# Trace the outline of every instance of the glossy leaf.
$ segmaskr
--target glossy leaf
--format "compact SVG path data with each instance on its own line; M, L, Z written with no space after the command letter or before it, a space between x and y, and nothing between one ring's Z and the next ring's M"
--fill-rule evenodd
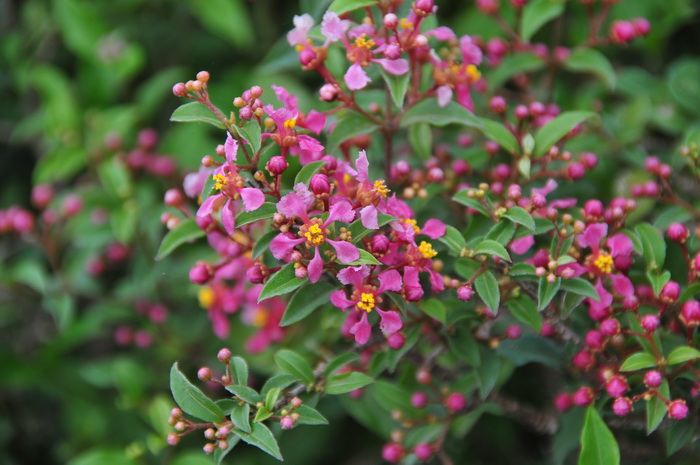
M329 11L337 13L338 15L362 8L372 6L378 3L378 0L334 0L332 4L328 8Z
M541 311L545 309L556 295L560 288L562 279L558 276L553 283L549 282L546 277L541 277L539 281L538 290L538 310Z
M473 250L474 254L478 255L481 254L485 254L491 256L495 256L500 258L506 261L512 261L509 254L503 245L493 240L487 240L480 241Z
M509 310L515 318L533 328L538 333L541 331L543 322L542 317L534 301L530 298L522 294L518 299L510 299L507 304Z
M220 129L225 129L224 125L214 114L210 109L203 104L198 102L189 102L175 109L170 118L170 121L179 122L201 122L210 124Z
M360 114L353 112L348 112L340 119L331 133L328 138L328 149L331 150L336 148L343 142L349 139L357 136L371 133L378 129L377 125Z
M521 36L524 41L529 42L536 32L542 28L546 24L553 19L559 16L563 13L565 4L564 0L532 0L524 7L523 12L521 26Z
M289 263L268 279L263 288L258 298L258 302L268 299L268 298L289 293L301 286L307 280L297 278L295 275L294 263Z
M393 102L399 109L403 109L405 95L410 81L411 72L408 72L399 76L388 73L382 69L381 72L392 97Z
M669 365L674 365L687 362L693 360L700 359L700 351L693 347L685 346L675 348L670 354L667 359Z
M508 209L506 213L501 216L505 217L515 223L519 224L523 226L529 230L534 232L536 227L535 222L532 216L526 210L521 207L515 206Z
M491 271L485 271L476 278L474 282L475 288L478 294L491 311L494 316L498 315L500 302L500 291L497 279Z
M532 53L519 53L506 56L495 70L489 77L490 88L495 89L499 88L511 78L518 74L542 70L545 66L545 61Z
M543 155L554 145L564 137L579 124L586 120L597 116L596 113L585 111L574 111L563 113L552 120L539 129L535 135L535 148L533 152L533 157L539 157Z
M329 301L329 295L337 287L327 283L308 283L298 289L289 302L280 323L282 327L291 325L305 318L318 308Z
M333 395L343 394L365 386L375 381L372 378L360 372L347 372L337 375L331 376L326 383L325 393Z
M614 89L616 81L616 74L608 58L600 52L592 48L580 48L572 51L571 55L564 63L564 68L570 71L577 72L590 72L600 77L609 89Z
M663 267L666 254L666 244L662 235L656 228L646 223L641 223L636 227L636 231L642 246L644 258L647 264L647 268L651 270L655 270Z
M446 225L446 231L445 235L437 239L446 245L450 248L452 252L459 256L461 252L467 245L465 240L463 236L457 229L450 225Z
M261 256L265 251L269 249L269 246L272 240L279 234L279 230L273 230L266 233L258 239L256 241L253 247L252 256L254 260Z
M625 361L620 368L620 371L634 371L657 366L657 360L653 355L646 352L638 352L629 356Z
M245 402L241 405L237 405L232 409L230 414L231 420L234 424L238 428L247 433L251 432L249 417L250 413L250 404Z
M274 204L269 202L265 202L256 210L248 212L244 211L240 213L236 216L236 226L238 227L246 225L271 218L277 211L277 206Z
M191 383L179 369L177 363L174 363L170 372L170 388L174 399L178 406L185 412L199 419L210 422L219 422L223 421L225 416L223 411L208 397L198 388Z
M245 386L239 385L230 385L226 386L226 390L230 392L242 400L246 402L251 404L255 404L261 401L260 395L253 389Z
M271 431L267 427L260 423L255 422L252 426L252 431L248 433L238 428L234 428L234 432L240 436L243 441L260 449L281 461L283 460L279 447L275 438Z
M497 121L486 119L482 119L483 128L482 131L486 137L497 142L504 149L513 154L519 153L520 148L516 138L511 131L506 128L503 124Z
M328 424L328 420L319 412L315 409L307 405L303 405L295 409L295 413L299 414L299 418L296 422L297 424L308 425L324 425Z
M187 219L182 221L177 227L169 231L163 239L156 256L156 260L161 260L170 254L180 246L186 243L205 236L205 232L198 227L194 219Z
M655 431L661 423L666 415L668 408L665 402L658 397L654 396L647 403L647 435L648 435ZM665 378L657 389L663 398L670 399L670 391L668 382Z
M327 377L331 375L336 371L342 368L351 363L359 358L359 354L355 352L347 352L336 357L327 364L324 370L324 376Z
M233 356L230 363L232 371L233 382L240 385L246 386L248 385L249 371L247 363L244 359L238 356Z
M287 349L283 349L276 353L274 357L276 364L284 371L295 376L305 384L310 385L315 382L315 376L311 367L305 359L295 352Z
M327 162L325 161L315 161L303 166L296 176L294 182L295 187L298 183L308 184L315 173L316 174Z
M480 203L478 199L474 198L468 196L469 189L463 189L455 194L452 200L466 206L471 208L477 211L485 216L490 217L488 210Z
M600 298L594 286L590 282L580 278L572 278L570 279L563 279L561 282L561 289L568 292L587 297L599 303Z
M257 153L260 149L262 140L261 137L261 130L260 123L257 122L257 120L252 119L247 121L241 126L236 127L240 136L247 142L252 150L253 154Z
M587 410L586 416L580 440L581 448L578 465L619 465L620 461L620 456L619 447L615 438L610 430L597 412L594 406L590 405Z
M430 99L423 100L409 109L402 117L400 125L403 129L417 123L428 123L434 126L445 126L451 124L457 124L469 127L482 128L483 126L480 120L471 112L459 104L453 101L444 107L440 107L436 99Z

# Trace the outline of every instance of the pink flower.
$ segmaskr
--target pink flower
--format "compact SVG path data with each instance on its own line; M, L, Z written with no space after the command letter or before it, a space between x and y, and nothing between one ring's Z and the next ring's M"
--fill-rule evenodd
M350 307L355 307L356 311L361 313L361 318L348 331L355 336L355 341L359 344L364 344L369 340L371 333L371 326L368 320L368 314L374 310L380 315L380 328L385 335L391 335L402 328L401 316L395 311L383 311L378 306L382 301L381 294L387 291L399 292L402 287L401 277L397 270L389 270L380 274L375 278L380 282L378 287L370 283L374 278L370 277L370 267L365 265L354 267L349 267L340 271L337 276L340 282L345 285L352 285L354 289L349 300L343 289L332 292L330 297L331 303L338 308L344 311Z
M307 212L307 206L304 201L295 191L283 197L277 205L278 212L289 218L296 217L304 222L299 231L299 239L288 233L279 235L273 239L270 245L270 249L274 257L281 260L288 260L292 251L296 246L306 242L308 246L314 248L314 256L310 261L307 268L310 282L314 283L319 280L323 270L324 264L320 251L320 247L325 241L334 248L339 262L346 264L359 259L360 253L356 246L346 241L336 241L328 239L329 232L326 228L334 221L351 222L356 214L348 201L338 201L330 207L328 217L324 222L319 218L310 219Z
M242 200L244 211L255 211L265 202L265 196L259 188L244 187L244 180L238 173L235 163L237 151L237 143L229 134L224 145L226 162L220 167L215 170L213 177L216 182L215 188L220 193L211 195L203 202L197 212L197 217L205 217L212 214L214 210L221 208L221 219L227 234L232 235L235 229L236 200Z

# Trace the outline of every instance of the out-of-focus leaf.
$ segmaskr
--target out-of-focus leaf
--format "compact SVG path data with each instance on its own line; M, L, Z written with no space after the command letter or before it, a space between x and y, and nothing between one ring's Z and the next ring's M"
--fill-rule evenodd
M586 120L597 116L595 112L581 111L564 112L552 120L539 129L535 135L535 148L533 154L534 157L539 157L545 154L550 148L564 137L579 124Z
M197 239L204 236L206 234L197 225L194 219L188 219L182 221L177 227L169 231L163 239L157 254L156 260L160 260L166 257L176 249L183 244Z
M478 128L482 128L483 126L480 119L471 112L459 104L452 101L444 107L440 107L436 99L430 99L424 100L410 108L402 117L400 125L403 129L417 123L428 123L434 126L445 126L451 124L457 124L469 127Z
M251 21L244 3L242 0L208 0L205 2L200 2L196 0L190 0L191 10L192 14L212 33L226 40L236 47L245 47L251 45L255 36L252 27L253 22Z
M524 7L521 26L521 36L524 41L529 41L539 29L549 22L563 13L565 5L565 0L532 0Z
M565 69L575 72L589 72L599 76L610 90L615 87L616 79L616 74L608 58L597 50L590 48L580 48L574 50L564 64Z

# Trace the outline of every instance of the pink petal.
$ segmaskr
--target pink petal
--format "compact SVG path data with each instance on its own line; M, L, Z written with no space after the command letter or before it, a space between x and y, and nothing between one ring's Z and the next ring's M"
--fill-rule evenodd
M439 273L431 269L427 269L428 273L429 273L432 290L436 292L440 292L444 290L444 280L443 276Z
M544 187L540 188L536 188L532 189L532 193L540 194L544 196L546 196L558 187L558 183L553 179L549 179L546 183Z
M335 291L330 294L330 300L333 305L341 310L345 310L350 307L355 305L355 302L348 299L344 290L340 289Z
M349 67L347 71L344 76L345 83L347 84L348 88L352 91L358 90L364 88L368 83L372 81L363 69L359 63L355 63Z
M280 234L273 239L270 244L270 250L275 258L286 261L294 248L305 241L305 239L296 237L290 233Z
M225 153L225 158L229 164L234 164L237 158L237 153L238 145L236 140L232 138L230 134L227 134L227 138L224 145Z
M294 21L295 28L287 33L287 37L288 41L291 46L300 45L306 45L308 31L314 26L314 21L310 14L304 14L300 16L295 14Z
M608 229L608 225L605 223L595 223L587 226L583 233L577 237L578 243L581 247L590 247L596 250L599 246L601 239L607 235Z
M216 194L210 196L202 203L197 212L198 217L208 216L218 207L219 203L223 202L225 198L222 194Z
M520 255L524 254L535 244L534 236L530 235L519 239L515 240L510 244L510 248L513 253Z
M561 209L570 208L574 207L577 203L577 199L573 198L567 198L565 199L557 199L552 201L549 205L554 208Z
M378 278L380 285L377 294L380 294L387 291L400 292L402 287L402 283L401 276L397 270L389 270L380 274Z
M265 201L265 197L261 190L256 188L244 188L239 190L244 207L245 211L250 212L258 209Z
M367 343L370 337L371 333L371 327L368 321L366 312L362 312L362 316L360 321L354 325L352 327L349 332L355 336L355 340L357 344L363 345Z
M474 43L473 39L469 36L465 35L460 40L460 47L462 52L463 58L463 63L468 64L478 65L482 62L483 56L481 49Z
M625 276L621 274L611 274L610 277L612 281L612 286L614 291L618 294L624 296L629 296L634 294L634 287L631 281Z
M368 276L370 272L370 267L367 265L360 265L358 266L353 266L347 267L339 271L337 277L342 284L347 285L353 285L356 287L361 287L364 279Z
M406 74L409 70L409 65L407 60L402 58L392 60L386 59L373 59L372 61L380 64L385 71L393 75L401 75Z
M446 85L442 85L437 90L437 97L438 103L440 107L444 107L448 105L452 99L453 95L453 92L450 86Z
M349 242L345 241L334 241L326 239L326 241L335 249L338 261L344 264L350 263L360 258L360 253L356 246Z
M284 104L286 108L297 112L298 98L295 96L290 94L284 87L280 86L272 85L272 87L278 99Z
M361 221L363 226L368 229L379 229L378 220L378 211L376 207L372 204L371 204L361 209L360 213Z
M325 127L326 123L326 116L322 113L315 110L311 110L306 116L304 122L304 126L312 132L316 134L320 134Z
M342 200L335 203L330 207L328 219L324 223L324 227L336 221L339 221L347 223L352 222L355 216L355 213L350 202L345 200Z
M357 159L355 165L357 172L357 181L364 184L368 182L368 174L369 164L367 156L365 150L361 150Z
M610 248L612 257L617 257L618 255L625 256L630 256L633 250L633 242L627 235L623 233L619 233L611 237L607 241L607 247Z
M278 212L289 218L293 217L297 217L308 223L308 216L305 202L302 199L297 193L292 192L286 195L278 202L277 207Z
M329 11L325 13L322 21L321 32L328 41L334 42L343 38L350 22L346 20L341 20L337 14Z
M471 95L471 91L469 87L465 85L457 85L457 101L464 107L469 111L473 111L474 109L473 101Z
M224 339L228 337L229 333L229 322L227 316L223 312L218 309L209 309L208 313L212 324L212 328L217 337Z
M425 32L425 36L429 37L432 36L436 37L439 41L447 41L452 39L456 39L455 33L449 28L445 26L440 26L435 29Z
M315 247L315 254L307 266L308 275L310 283L314 283L319 280L321 276L323 271L324 263L320 253L319 247Z
M402 321L400 315L395 311L383 311L377 308L376 310L379 314L381 319L380 324L380 328L385 335L389 335L396 332L402 328Z
M302 135L297 135L297 139L300 149L307 150L313 152L318 152L323 151L324 147L319 141L312 137L304 134L300 134Z
M231 199L228 199L225 204L221 211L221 218L224 228L229 235L233 235L235 228L235 218L234 205Z
M571 269L575 271L573 277L578 277L588 272L589 270L588 268L578 263L573 262L557 267L557 274L561 276L563 271L567 269Z
M441 237L445 235L446 231L446 225L439 219L432 218L425 222L424 226L421 230L421 234L426 235L432 239L436 239Z
M420 287L419 275L418 268L410 266L406 266L404 269L404 282L406 286L416 286Z

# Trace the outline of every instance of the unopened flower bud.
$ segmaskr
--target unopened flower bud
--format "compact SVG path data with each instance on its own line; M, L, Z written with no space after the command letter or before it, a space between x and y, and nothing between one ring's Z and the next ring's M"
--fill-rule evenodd
M257 262L247 269L246 274L249 281L254 284L259 284L263 282L266 276L266 274L263 269L264 265Z
M606 386L606 391L611 397L616 398L623 396L626 391L630 389L627 381L624 377L617 375L619 376L614 376L607 381Z
M689 410L684 399L676 399L669 403L668 408L668 416L673 419L677 420L681 420L686 418Z
M685 243L689 235L688 231L683 224L679 223L672 223L668 228L667 233L669 238L673 241L679 243Z
M700 326L700 302L692 300L685 303L682 308L681 315L681 319L686 326L692 328Z
M180 441L180 437L178 434L174 433L170 433L167 437L167 441L168 445L172 446L176 446Z
M268 162L266 166L267 170L269 171L271 175L276 176L283 174L286 170L288 166L288 163L285 157L277 155L279 156L273 156Z
M173 188L166 191L164 198L164 202L166 206L173 207L177 207L183 204L184 200L184 195L181 190Z
M427 404L429 400L428 396L425 393L421 392L415 392L411 397L411 403L413 407L418 408L424 408Z
M405 454L403 447L399 444L395 443L389 443L384 446L382 450L382 458L386 461L390 463L396 463L400 462L403 458Z
M207 367L203 367L198 370L197 375L200 380L205 381L209 381L212 379L212 375L211 370Z
M610 337L615 336L620 333L621 328L620 324L618 320L614 318L607 318L600 323L600 330L603 335Z
M463 410L466 406L466 399L462 394L457 392L453 392L446 398L444 404L447 409L452 412L457 412Z
M280 421L281 428L285 430L289 430L293 428L295 424L294 420L289 416L284 416Z
M223 363L227 363L231 360L232 356L231 350L227 348L223 348L218 352L217 356L218 360L222 362Z
M584 407L590 405L594 400L594 393L590 387L582 387L573 394L572 399L574 404L580 407Z
M522 331L520 327L516 325L510 325L506 330L506 336L510 339L514 340L518 339L522 335Z
M331 189L331 184L329 179L326 175L321 173L313 174L309 184L312 192L318 196L330 193Z
M405 336L398 332L392 334L387 337L387 344L390 348L394 350L398 350L402 348L405 344Z
M554 404L556 409L561 412L565 412L569 410L573 405L573 400L571 395L567 393L561 393L555 397Z
M464 301L468 301L472 298L474 293L472 288L469 284L464 284L457 289L457 295L460 300Z
M384 25L387 29L393 30L397 28L398 26L398 19L397 15L393 13L390 13L385 15L383 19Z
M180 97L185 97L187 94L187 89L184 83L177 83L172 87L172 91L175 96Z
M631 412L633 404L630 398L624 397L618 397L614 402L612 408L613 412L618 416L625 416Z
M196 284L203 285L210 281L213 276L213 271L210 265L203 262L199 262L190 269L189 276L190 281Z
M390 241L385 235L381 234L373 237L370 243L370 251L375 255L383 256L389 251Z

